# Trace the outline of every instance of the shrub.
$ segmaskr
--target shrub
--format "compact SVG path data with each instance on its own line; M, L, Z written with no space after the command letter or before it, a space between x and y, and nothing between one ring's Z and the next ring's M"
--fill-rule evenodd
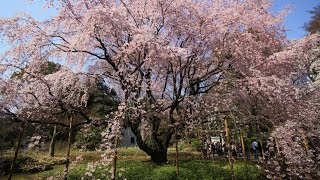
M201 142L197 139L192 139L191 142L191 147L195 150L200 151L201 149Z
M102 140L101 131L102 133L102 129L101 127L97 127L93 126L89 128L91 129L85 130L80 130L77 134L75 138L76 142L75 141L75 146L78 148L89 150L94 150L100 146Z

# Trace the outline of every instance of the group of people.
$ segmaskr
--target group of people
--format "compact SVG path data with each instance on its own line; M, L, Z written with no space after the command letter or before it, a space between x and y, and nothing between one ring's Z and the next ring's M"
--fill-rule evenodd
M228 147L227 149L226 143L218 142L212 142L209 140L205 140L202 144L202 149L201 149L203 157L205 157L207 160L216 156L220 157L224 157L226 156L228 152ZM239 143L232 142L231 144L230 142L232 153L232 157L233 155L235 159L236 158L242 154L241 144Z
M213 142L209 139L204 139L202 142L202 146L201 151L204 158L209 159L210 159L217 156L218 157L226 157L228 154L228 149L226 143L217 142ZM250 159L250 154L253 153L254 157L254 159L258 159L259 153L259 145L255 139L250 145L250 147L245 147L245 152L247 160L248 159ZM232 141L230 144L231 154L234 159L238 159L236 158L241 157L245 154L242 152L242 148L241 143Z
M224 142L223 144L219 142L213 143L215 142L205 141L202 146L202 148L201 150L204 157L208 159L212 158L216 155L220 157L224 156L227 148L226 149L226 145Z

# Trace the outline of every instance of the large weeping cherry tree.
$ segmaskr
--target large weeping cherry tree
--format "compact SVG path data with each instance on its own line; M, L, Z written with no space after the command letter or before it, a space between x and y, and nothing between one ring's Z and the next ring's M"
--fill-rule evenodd
M47 0L48 6L56 8L58 12L51 18L40 22L27 14L23 14L7 19L0 19L0 35L11 48L1 56L1 63L18 66L31 61L37 62L43 59L48 59L66 64L75 71L80 71L101 75L106 78L109 84L118 89L125 112L121 121L129 125L136 136L138 146L149 155L154 163L167 163L167 149L174 132L176 126L181 125L197 111L198 106L193 106L197 100L209 91L215 88L227 78L226 73L231 70L239 72L245 76L254 74L253 67L265 62L267 57L275 52L279 51L285 42L284 30L282 20L285 13L273 14L269 11L272 4L272 0L231 0L227 1L219 0L132 0Z

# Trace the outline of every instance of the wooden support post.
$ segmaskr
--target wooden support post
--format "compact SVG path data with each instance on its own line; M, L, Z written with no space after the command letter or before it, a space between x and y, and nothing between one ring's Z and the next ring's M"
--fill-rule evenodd
M179 159L178 144L178 139L177 130L177 126L175 126L175 145L176 157L175 161L176 159L176 174L178 177L179 173Z
M277 153L276 154L277 156L280 155L280 151L277 138L275 136L275 142Z
M69 126L68 141L68 146L66 158L66 164L64 172L64 180L67 180L68 178L69 170L70 158L71 142L71 138L73 127L72 128L73 122L73 117L74 116L70 115L69 120Z
M53 133L52 136L49 149L49 155L50 157L54 157L55 153L55 148L56 140L57 132L56 134L57 125L54 125Z
M111 180L116 180L117 165L117 161L118 153L117 149L119 145L119 138L117 133L115 136L115 147L113 161L112 167L112 171Z
M231 147L230 145L229 130L228 126L227 119L225 119L225 127L226 137L226 141L228 152L228 158L230 166L230 171L231 179L234 180L235 180L234 170L233 165L233 161L234 161L232 157Z
M25 128L25 122L22 122L21 127L21 128L18 138L18 143L15 150L15 153L13 161L11 163L10 170L8 178L8 180L11 180L13 173L14 166L18 156L19 150L21 143L23 135Z
M309 147L307 138L305 134L305 132L302 128L300 131L303 141L304 146L306 153L307 156L309 153Z
M246 155L244 142L243 137L243 132L244 131L240 130L240 139L242 148L242 152L244 160L245 162L246 160Z
M263 141L260 139L259 141L261 145L261 154L263 160L265 156L264 152Z

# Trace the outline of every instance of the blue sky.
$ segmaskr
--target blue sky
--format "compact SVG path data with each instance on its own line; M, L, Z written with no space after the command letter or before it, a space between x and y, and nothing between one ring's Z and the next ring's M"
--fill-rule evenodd
M45 8L45 0L34 0L34 2L32 3L26 1L28 0L2 0L2 2L0 6L0 16L3 17L10 17L15 15L20 12L27 12L35 17L40 20L43 20L55 14L55 9L50 8L52 9Z
M306 33L303 28L304 24L310 20L310 13L306 12L312 10L316 5L320 4L320 0L274 0L273 11L278 11L289 5L293 5L293 10L286 18L285 24L288 30L287 35L289 39L298 39L306 35Z
M289 5L293 5L294 9L293 10L286 19L286 26L288 30L287 34L289 39L297 39L303 37L306 33L303 28L304 23L310 21L310 14L306 11L309 11L319 3L320 5L320 0L274 0L273 11L278 11L283 8ZM2 3L0 7L0 17L9 17L14 15L20 12L25 11L41 20L45 19L55 14L55 9L50 9L44 8L44 0L34 0L33 5L25 1L27 0L2 0Z

